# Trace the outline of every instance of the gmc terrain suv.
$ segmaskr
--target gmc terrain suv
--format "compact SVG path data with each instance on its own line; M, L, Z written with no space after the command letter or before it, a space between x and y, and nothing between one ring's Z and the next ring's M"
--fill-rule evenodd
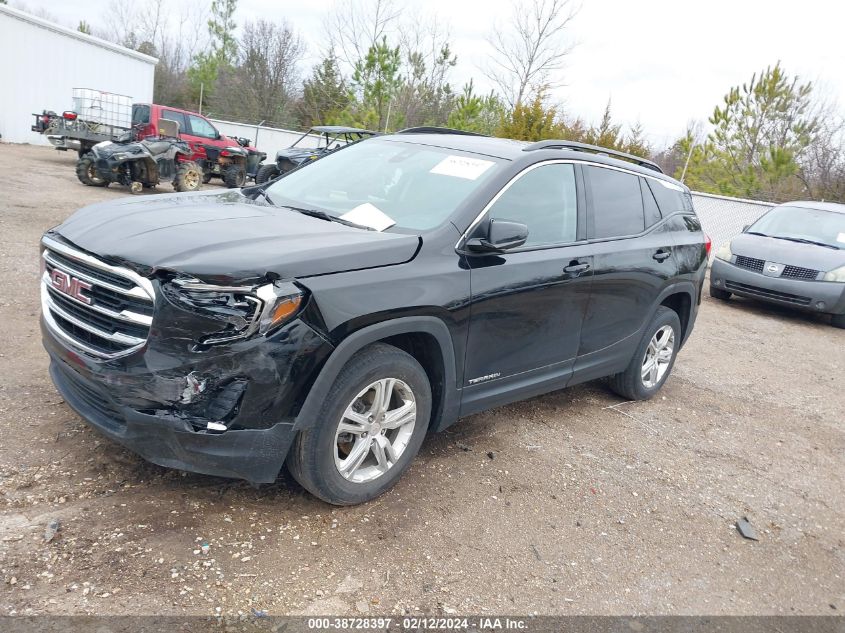
M103 202L82 209L43 237L42 324L52 379L69 405L101 432L156 464L261 483L275 480L284 462L304 488L332 504L353 504L371 499L389 488L407 468L429 430L442 430L464 415L606 376L612 389L626 398L647 399L661 388L692 329L700 302L709 247L693 209L688 190L646 160L560 140L532 144L445 132L378 136L349 146L267 184L241 190L168 195Z

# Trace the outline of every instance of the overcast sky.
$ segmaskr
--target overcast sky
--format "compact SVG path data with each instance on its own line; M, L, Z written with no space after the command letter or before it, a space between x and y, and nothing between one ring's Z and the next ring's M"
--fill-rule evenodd
M748 0L713 0L694 2L679 0L584 0L569 33L574 48L559 79L566 84L555 92L555 98L564 104L567 112L595 122L610 98L616 119L629 123L640 122L656 147L667 145L684 132L688 120L705 120L730 87L748 80L753 72L781 60L788 71L816 82L845 109L845 4L839 0L768 1ZM449 25L453 51L458 55L458 64L450 78L457 89L471 77L481 89L490 87L480 70L489 48L484 39L494 22L505 23L514 0L403 0L406 7L434 15ZM333 0L240 0L236 20L285 18L299 30L309 46L308 66L318 61L323 34L323 16L332 8ZM67 3L50 0L12 1L13 5L46 10L70 26L83 19L97 27L108 4L103 0L76 0ZM194 0L170 0L175 4Z

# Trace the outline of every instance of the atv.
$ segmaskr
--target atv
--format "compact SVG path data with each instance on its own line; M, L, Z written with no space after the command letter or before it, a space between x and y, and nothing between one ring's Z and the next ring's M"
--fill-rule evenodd
M269 181L298 167L352 143L377 135L377 132L356 128L337 126L318 126L310 129L291 146L277 152L275 162L261 165L256 174L255 179L256 185Z
M240 188L244 186L250 173L250 163L258 163L267 155L262 153L256 160L253 156L256 151L243 145L238 138L238 146L232 146L221 148L209 145L204 146L206 157L203 163L203 183L208 183L212 177L220 177L228 188ZM255 176L255 166L252 166L252 175Z
M143 188L152 188L166 180L172 180L172 185L177 192L197 191L200 187L203 172L196 163L190 159L193 153L188 144L178 138L178 122L161 119L159 123L160 137L135 141L132 131L122 135L115 141L105 141L96 145L78 160L76 170L78 179L85 185L105 187L114 182L128 187L133 194L140 193Z

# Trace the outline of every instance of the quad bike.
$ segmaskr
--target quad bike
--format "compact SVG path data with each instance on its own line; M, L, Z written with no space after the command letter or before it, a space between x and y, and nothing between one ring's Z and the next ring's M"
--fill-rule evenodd
M236 138L238 146L231 146L223 148L205 145L206 158L203 164L204 169L203 182L208 183L212 177L221 177L225 185L230 188L239 188L244 186L248 178L254 178L259 165L266 157L266 153L260 152L254 148L250 147L250 139L242 138Z
M202 171L198 165L190 159L193 153L187 143L178 139L178 123L161 118L159 125L161 137L134 141L132 132L125 133L115 141L105 141L96 145L78 160L76 169L77 177L84 185L105 187L114 182L130 187L131 194L140 193L144 187L151 188L169 179L177 192L197 191L201 186Z

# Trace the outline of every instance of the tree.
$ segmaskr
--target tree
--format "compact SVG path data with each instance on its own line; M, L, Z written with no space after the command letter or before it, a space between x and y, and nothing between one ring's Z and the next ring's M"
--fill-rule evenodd
M502 119L496 131L496 136L527 141L537 141L547 139L561 139L566 138L567 129L565 125L559 121L556 108L545 105L544 100L545 91L541 88L534 97L533 101L529 104L518 103L508 115Z
M448 117L447 124L451 128L489 135L494 134L505 116L505 107L499 96L492 92L485 96L475 95L473 82L471 79L463 88L462 93L455 99L453 108Z
M90 25L84 20L80 20L76 31L86 34L91 35L92 33Z
M264 20L244 24L237 60L220 68L218 82L226 89L216 89L210 103L216 115L243 121L258 122L264 121L283 126L291 126L294 122L293 105L298 93L300 79L298 67L304 52L304 45L300 37L286 21L275 23Z
M318 66L314 68L310 77L304 82L302 100L300 106L301 123L305 128L327 123L338 118L339 114L349 106L351 100L350 89L340 69L338 59L331 50Z
M365 58L357 62L353 76L353 84L360 98L360 105L354 116L357 124L384 132L389 124L388 115L394 97L402 84L402 78L399 72L401 64L400 51L398 47L392 48L384 37L380 42L370 48Z
M489 66L483 70L512 108L527 100L532 100L541 92L560 85L559 79L553 76L563 68L563 60L571 50L571 46L565 42L565 34L577 11L572 5L572 0L514 0L512 15L508 29L496 25L488 37L488 42L493 50Z
M336 54L341 62L346 66L345 71L353 70L359 61L366 57L371 48L392 34L392 28L400 14L400 10L397 6L395 0L335 0L324 21L324 26L329 44L329 50Z
M578 141L624 152L643 157L649 156L651 152L649 145L645 140L642 128L639 123L631 127L627 134L623 133L623 125L614 121L612 116L611 103L609 100L598 125L588 127L579 119L567 125L566 134L567 140Z
M236 59L238 51L237 41L233 33L237 27L233 17L237 7L237 0L212 0L211 7L211 16L207 22L209 37L209 51L196 54L193 65L187 73L191 81L192 95L199 103L201 94L210 97L215 88L220 71L230 69ZM197 107L201 110L202 102Z
M681 147L690 155L686 181L692 187L727 195L778 201L799 195L803 187L798 178L799 164L807 150L816 140L819 130L819 119L813 114L812 83L800 83L799 76L789 77L779 63L753 75L749 83L731 88L709 120L714 127L704 143L694 147L691 138L680 139Z

